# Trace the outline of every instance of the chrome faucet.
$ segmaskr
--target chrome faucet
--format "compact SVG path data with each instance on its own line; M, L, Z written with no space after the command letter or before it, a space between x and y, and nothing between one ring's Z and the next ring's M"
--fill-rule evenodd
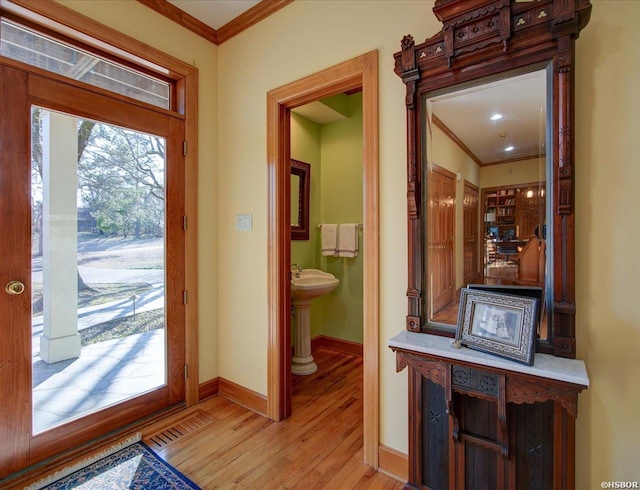
M295 275L296 278L299 278L301 273L302 269L300 265L296 263L293 263L291 266L292 269L297 269L297 271Z

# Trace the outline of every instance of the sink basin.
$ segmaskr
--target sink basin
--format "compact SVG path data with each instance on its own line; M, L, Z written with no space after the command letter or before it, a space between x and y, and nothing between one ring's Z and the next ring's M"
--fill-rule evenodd
M292 271L291 290L292 299L297 300L309 300L314 299L330 292L336 288L339 283L339 279L329 273L316 269L305 269L300 272Z

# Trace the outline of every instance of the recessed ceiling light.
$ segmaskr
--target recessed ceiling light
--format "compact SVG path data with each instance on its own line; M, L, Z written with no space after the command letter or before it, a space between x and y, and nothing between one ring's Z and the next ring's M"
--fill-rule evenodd
M509 146L505 148L504 151L509 152L514 150L514 147L513 146Z
M504 116L503 115L499 113L494 113L490 118L490 120L495 121L500 119Z

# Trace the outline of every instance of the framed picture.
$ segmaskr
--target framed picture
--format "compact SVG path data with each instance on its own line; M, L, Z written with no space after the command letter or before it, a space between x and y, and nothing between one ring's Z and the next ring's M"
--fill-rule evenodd
M492 354L518 362L529 365L533 364L535 346L537 315L537 298L511 295L463 288L461 292L456 336L456 340L467 347Z
M490 292L535 298L537 301L536 309L537 313L536 317L538 334L540 329L540 323L543 317L543 311L545 302L544 297L545 292L542 287L532 286L506 285L474 284L468 284L467 288L475 290L481 290Z

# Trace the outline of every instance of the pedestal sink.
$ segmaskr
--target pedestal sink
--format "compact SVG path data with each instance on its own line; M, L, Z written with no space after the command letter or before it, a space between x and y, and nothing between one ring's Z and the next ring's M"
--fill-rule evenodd
M317 372L317 366L311 354L310 323L310 308L312 300L333 291L339 283L339 279L329 273L316 269L305 269L301 271L292 270L291 291L292 303L295 311L294 334L294 352L291 363L292 373L298 375L309 375Z

